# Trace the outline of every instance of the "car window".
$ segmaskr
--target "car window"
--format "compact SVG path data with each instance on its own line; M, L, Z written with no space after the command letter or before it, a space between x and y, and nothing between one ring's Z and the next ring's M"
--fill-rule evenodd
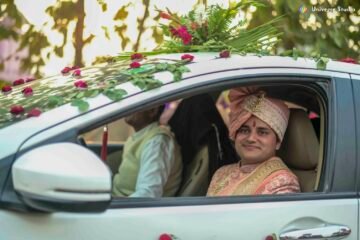
M126 140L134 131L131 126L127 125L124 119L120 119L105 125L108 129L108 142L110 143L119 144L123 144ZM102 142L103 134L104 127L100 127L93 130L82 135L86 143L91 144L99 144Z
M141 156L147 156L152 163L146 165L145 169L137 168L137 172L150 175L156 172L156 178L142 178L145 182L160 181L171 176L181 176L181 180L171 179L172 183L163 182L162 197L173 197L206 196L212 181L220 182L225 181L227 174L223 173L217 174L218 170L239 162L239 158L233 141L229 140L230 113L229 88L218 92L197 95L169 102L164 102L164 112L159 117L161 123L169 125L174 138L175 144L179 146L181 157L181 163L175 164L178 169L173 170L166 165L176 162L174 155L176 151L174 146L166 143L171 142L171 137L162 132L165 137L157 139L157 144L140 146L151 153L133 154L140 158L137 163L141 166ZM276 97L283 100L290 110L289 124L280 147L275 154L281 158L285 165L283 170L290 169L291 173L289 183L291 189L293 181L297 180L301 192L312 192L317 189L318 182L321 171L318 167L320 150L320 134L324 134L324 129L320 129L320 121L323 117L319 109L323 107L319 103L317 95L305 88L284 86L266 86L262 88L272 94L275 88L277 93ZM130 154L124 151L124 143L132 136L137 136L137 131L125 121L126 117L107 124L108 128L107 163L112 170L114 185L118 177L124 184L123 188L136 188L140 181L138 177L130 176L131 167L127 166L124 171L121 167L124 162L124 154ZM88 147L100 155L104 137L103 126L82 135L86 142ZM156 163L156 158L171 154L172 158L158 168L153 168ZM308 158L304 159L302 151L310 152ZM295 92L302 98L292 96L290 92ZM306 149L303 148L304 142L311 143L306 145ZM304 95L308 97L306 101L302 101ZM159 149L159 151L150 152L153 149ZM276 181L285 181L281 177ZM125 173L126 177L118 176ZM169 192L171 186L175 189ZM143 197L151 197L152 195L145 195ZM126 181L131 178L132 183ZM304 130L297 132L299 128ZM130 193L125 191L124 195Z

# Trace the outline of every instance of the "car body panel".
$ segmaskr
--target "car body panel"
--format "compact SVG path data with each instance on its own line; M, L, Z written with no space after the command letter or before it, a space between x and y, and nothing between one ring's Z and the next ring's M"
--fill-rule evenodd
M316 69L316 63L312 60L281 57L234 56L228 59L216 59L216 53L195 54L195 62L187 65L191 71L183 75L184 81L173 82L169 73L159 73L155 76L164 83L163 87L144 92L130 83L124 83L117 86L129 92L120 102L113 102L104 96L100 95L93 99L89 99L90 110L80 114L77 109L67 104L42 114L41 117L28 119L14 124L0 130L0 160L18 152L17 157L31 149L51 142L76 141L77 136L82 130L100 126L110 121L141 109L194 94L221 88L225 89L241 83L257 83L262 81L286 83L303 79L302 84L314 81L329 84L324 87L330 95L328 113L329 142L327 146L329 155L324 158L329 167L325 171L325 185L322 193L311 193L322 198L306 198L306 193L294 195L294 199L281 201L279 196L263 202L257 197L248 197L251 202L244 202L242 197L231 197L232 203L224 204L223 198L197 198L185 206L181 198L176 198L168 205L161 205L168 199L145 199L147 207L141 205L142 200L134 199L132 205L126 204L126 200L114 198L110 208L102 213L42 213L30 211L18 212L1 209L0 218L4 220L0 227L0 238L9 239L43 239L157 239L163 233L173 234L180 239L262 239L274 233L278 236L286 229L316 227L313 223L317 221L325 224L340 224L350 227L352 233L347 239L359 239L358 232L359 199L353 195L347 198L341 195L344 188L352 194L355 189L354 180L341 183L337 176L353 178L359 170L356 161L352 159L349 172L344 170L343 159L355 157L354 150L342 158L347 145L353 147L356 141L355 134L351 135L350 144L343 140L351 129L345 129L355 124L355 109L352 104L350 73L360 74L360 67L349 64L330 61L325 71ZM181 54L165 55L169 59L179 59ZM354 109L349 112L340 104L347 103ZM338 196L331 195L332 185L336 186ZM344 101L339 101L343 94L348 94ZM334 130L341 123L343 128ZM16 193L12 188L11 193ZM95 72L96 68L90 69Z
M125 239L129 240L144 239L158 239L161 234L166 233L175 235L178 239L195 239L199 240L220 239L265 239L265 237L274 233L279 236L285 226L292 222L294 227L303 228L307 227L295 222L302 219L309 220L315 218L327 223L347 225L352 231L351 235L345 239L354 240L358 239L357 232L357 199L337 199L335 200L278 202L258 203L249 203L218 205L196 206L113 209L100 214L75 214L69 213L35 214L7 212L0 212L0 219L8 219L2 223L0 236L5 239L18 239L25 234L27 239L41 240L54 239L86 239L90 240L101 239ZM16 225L21 232L13 232L12 227Z

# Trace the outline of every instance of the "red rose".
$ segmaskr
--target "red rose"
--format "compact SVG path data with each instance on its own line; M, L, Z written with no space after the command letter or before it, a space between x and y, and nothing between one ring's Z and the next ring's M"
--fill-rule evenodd
M139 61L143 59L143 55L140 53L135 53L131 55L131 60L138 60Z
M226 50L224 50L219 53L220 58L229 58L230 56L230 51Z
M8 93L12 91L12 87L8 85L2 87L2 92L4 93Z
M171 235L164 233L165 234L162 234L159 236L159 240L172 240L173 239Z
M68 74L72 69L70 67L66 67L62 69L61 72L63 74Z
M25 83L24 79L18 79L13 82L13 86L21 85Z
M274 237L271 235L267 235L269 236L266 236L265 240L274 240Z
M74 83L75 87L79 88L80 89L84 89L88 87L86 82L81 80L77 81Z
M73 76L76 77L81 77L81 70L80 69L76 69L75 71L74 69Z
M168 14L164 12L161 12L160 15L161 18L170 20L171 18L172 17Z
M33 93L33 91L31 87L25 87L22 91L23 95L26 97L31 96Z
M339 61L348 63L357 64L357 61L355 59L348 57L349 58L344 58L339 60Z
M36 108L33 108L35 109L30 110L27 115L28 119L30 117L37 117L42 113L40 109Z
M183 60L190 61L188 62L193 61L194 57L194 56L189 54L185 54L181 56L181 59Z
M169 27L171 28L169 29L171 34L176 37L179 37L178 31L173 27Z
M141 65L139 62L135 61L130 64L130 68L139 68Z
M192 40L192 36L187 30L186 26L180 26L177 30L178 37L179 36L182 40L184 45L186 45L190 44L191 40Z
M31 82L35 80L35 78L27 78L25 82L27 82L25 83Z
M18 115L24 112L24 108L23 107L19 105L16 105L12 107L11 106L10 113L14 115Z

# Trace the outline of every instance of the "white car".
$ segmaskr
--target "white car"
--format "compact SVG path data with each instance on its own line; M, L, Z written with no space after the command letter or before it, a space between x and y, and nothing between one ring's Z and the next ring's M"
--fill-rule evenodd
M318 70L314 61L309 59L271 56L232 56L228 58L218 58L216 53L195 53L193 62L186 65L190 71L183 74L181 81L173 81L172 74L165 72L155 73L156 78L163 82L162 86L146 91L130 82L119 83L117 88L125 90L127 94L119 101L113 101L101 94L87 100L90 108L83 112L69 103L61 105L43 113L39 117L10 121L0 124L0 239L88 239L158 239L164 233L182 240L195 239L341 239L359 239L360 146L360 65L329 61L325 70ZM112 182L112 171L100 158L99 150L102 144L87 141L85 134L134 112L158 105L203 94L210 94L215 100L222 91L245 85L257 85L267 90L270 95L285 100L292 108L289 126L279 154L299 178L302 192L297 194L251 196L205 197L211 175L219 165L210 162L216 158L209 156L210 147L205 145L184 167L185 179L178 196L169 198L116 198L111 196ZM102 78L117 80L121 75L119 62L82 69L82 73L89 82ZM60 85L72 77L59 75L31 82L35 88L37 83ZM111 154L121 148L121 142L109 144L107 151ZM181 53L155 57L161 59L180 59ZM308 118L309 113L315 114L316 118ZM116 130L109 127L110 134ZM0 107L4 104L0 97Z

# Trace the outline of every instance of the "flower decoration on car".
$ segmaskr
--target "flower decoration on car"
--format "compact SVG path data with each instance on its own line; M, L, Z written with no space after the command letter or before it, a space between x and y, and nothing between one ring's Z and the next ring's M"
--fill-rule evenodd
M128 93L124 90L117 87L122 83L130 82L144 91L161 86L162 82L155 78L155 73L167 71L171 73L174 81L180 81L184 73L190 70L185 66L196 60L191 52L216 52L214 58L228 58L235 54L255 53L260 56L270 54L274 46L279 40L280 33L275 26L282 18L278 17L264 24L251 29L247 29L245 20L236 20L241 9L250 5L263 8L265 5L256 1L244 1L240 3L231 3L229 8L224 8L219 5L214 5L207 7L201 6L183 16L179 16L168 9L164 11L158 10L164 24L160 25L165 36L164 42L154 50L150 52L125 53L115 57L106 57L105 59L108 64L105 68L98 66L81 69L77 66L66 66L61 69L59 75L35 81L31 78L15 80L11 86L2 86L0 97L0 128L26 118L40 115L59 106L69 103L81 112L87 111L90 106L88 99L102 94L114 101L119 101ZM177 60L173 60L157 58L148 60L146 57L166 53L181 53L185 53ZM321 69L326 65L327 59L317 55ZM291 55L296 58L298 52L292 50Z
M37 108L33 108L35 109L32 109L28 112L27 117L36 117L40 116L41 112L41 110Z
M17 116L23 113L24 112L24 108L23 107L19 105L14 105L16 106L12 106L10 110L10 113L16 116Z
M22 79L18 79L13 82L13 86L16 86L21 85L25 83L25 80L21 78Z
M224 50L220 52L219 55L220 58L229 58L230 56L230 51L228 50Z
M346 58L340 59L339 61L347 63L357 64L358 63L356 59L348 57Z
M275 233L272 234L267 236L266 236L264 240L277 240L277 237Z
M194 56L190 54L185 54L181 56L181 59L187 61L191 62L192 60L193 62Z
M74 69L73 75L72 73L73 77L78 78L82 76L81 74L81 70L80 69L76 69L75 71Z
M160 235L158 239L159 240L177 240L180 238L178 238L174 235L172 234L164 233Z
M139 68L141 65L139 62L135 61L130 64L130 68Z
M29 96L33 95L33 89L30 87L25 87L22 91L22 92L25 97L29 97Z
M253 28L248 28L246 19L242 19L238 20L242 9L251 5L259 8L268 6L266 4L258 1L242 1L239 3L230 3L229 7L225 8L218 4L208 6L200 5L186 15L180 16L172 12L168 9L163 10L157 9L159 16L164 23L159 24L165 37L164 42L154 50L150 52L142 52L136 54L154 55L166 53L185 52L218 52L214 57L219 59L228 58L233 54L237 54L244 55L249 53L259 55L257 56L270 55L274 52L274 47L280 40L282 34L276 26L282 20L282 16L274 18L266 23ZM302 56L313 59L317 64L318 69L325 69L328 59L324 56L314 53L309 55L302 53ZM296 59L300 51L284 51L283 56L292 56ZM123 53L117 59L125 59L129 57L131 53Z
M246 20L237 20L241 9L251 5L258 7L265 7L265 4L255 1L245 1L238 3L231 3L229 8L225 8L220 5L212 5L208 7L201 5L184 16L179 16L168 9L164 10L157 9L160 17L166 23L160 25L165 36L165 41L152 52L143 52L140 54L153 55L164 53L185 52L221 52L226 50L239 54L254 53L260 55L265 55L270 53L277 42L280 41L279 37L281 34L275 26L281 19L280 16L264 24L252 29L246 29ZM129 57L129 53L119 55L119 59Z
M144 59L144 58L143 54L139 53L135 53L130 56L130 57L132 61L139 62Z
M14 81L13 86L6 85L1 88L0 101L0 128L21 120L31 117L37 117L50 110L57 107L68 103L72 106L77 107L80 112L88 111L90 105L87 100L102 94L114 101L120 101L127 93L126 91L117 87L120 84L128 81L145 91L162 85L161 81L157 80L154 74L158 72L168 71L173 74L173 80L178 81L182 79L182 74L190 70L185 66L190 61L186 60L164 60L160 59L146 60L145 54L135 53L124 60L112 61L106 67L106 77L100 72L103 68L97 66L80 69L77 67L64 67L61 71L62 74L48 78L41 79L36 81L20 79Z
M12 87L8 85L6 85L2 87L2 93L7 94L11 92L12 91Z
M88 86L86 82L82 80L81 80L74 82L74 86L79 89L86 89Z

